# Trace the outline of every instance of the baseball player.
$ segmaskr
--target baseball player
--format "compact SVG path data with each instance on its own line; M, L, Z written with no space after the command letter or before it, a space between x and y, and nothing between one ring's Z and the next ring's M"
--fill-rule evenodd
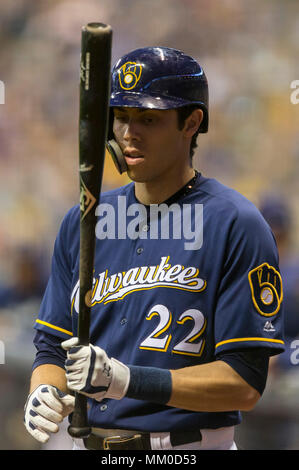
M91 449L216 449L235 450L234 429L241 421L241 412L251 410L262 395L266 382L269 357L284 351L282 308L283 293L276 246L271 230L254 205L237 192L210 178L205 177L192 167L192 157L198 133L207 133L209 116L207 79L201 65L181 51L163 47L148 47L128 53L116 63L112 71L111 118L108 147L120 172L126 171L133 182L125 186L102 194L98 215L97 235L89 347L80 345L77 337L79 256L79 206L72 208L64 218L55 243L51 274L36 323L35 345L38 351L33 365L30 394L25 407L25 427L38 441L46 442L62 420L72 412L74 404L72 392L77 391L88 396L88 417L92 432L89 438L75 442L77 447Z

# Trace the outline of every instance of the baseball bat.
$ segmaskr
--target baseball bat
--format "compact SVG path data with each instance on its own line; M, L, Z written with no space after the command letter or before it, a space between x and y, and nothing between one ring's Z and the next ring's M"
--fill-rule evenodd
M79 299L78 332L79 344L88 345L90 337L90 317L96 237L95 232L96 219L95 210L100 201L100 196L102 181L108 125L108 111L110 92L110 74L112 39L112 30L110 26L100 23L89 23L82 28L81 37L80 83L79 92L80 96L79 123L79 169L80 191L80 246L79 269ZM91 430L88 424L87 413L87 397L77 392L75 392L75 405L68 431L71 436L77 438L87 437Z

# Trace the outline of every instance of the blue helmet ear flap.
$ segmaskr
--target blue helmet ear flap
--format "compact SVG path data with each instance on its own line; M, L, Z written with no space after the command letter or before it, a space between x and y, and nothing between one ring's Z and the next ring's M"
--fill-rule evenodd
M124 156L120 147L116 141L114 137L113 128L113 109L111 108L110 107L109 116L108 132L107 139L106 148L108 152L111 156L116 167L119 173L121 174L127 171L127 165Z
M119 173L121 174L127 171L127 165L124 156L120 147L116 141L116 140L112 139L107 141L106 146L107 149L112 158L115 165Z

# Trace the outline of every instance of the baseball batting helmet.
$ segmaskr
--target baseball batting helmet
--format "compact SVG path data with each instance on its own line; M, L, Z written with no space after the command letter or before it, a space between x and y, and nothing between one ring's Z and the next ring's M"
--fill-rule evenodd
M148 47L135 50L127 54L117 61L112 70L110 108L117 107L129 107L157 109L162 110L173 109L196 104L203 112L203 119L199 128L199 133L207 133L209 117L208 110L208 83L204 71L196 60L180 51L175 49L164 47ZM114 140L113 131L113 113L111 109L110 113L107 146L120 173L126 170L125 161L117 144Z

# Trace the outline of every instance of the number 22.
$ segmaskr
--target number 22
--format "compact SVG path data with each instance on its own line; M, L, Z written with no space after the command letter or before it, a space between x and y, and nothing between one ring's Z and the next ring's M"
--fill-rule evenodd
M193 321L193 328L186 337L172 348L172 353L193 356L200 356L202 353L204 348L205 340L201 339L200 341L196 342L202 335L206 327L206 319L200 310L194 309L188 309L182 313L176 323L181 325L189 320ZM165 336L161 337L172 325L172 314L165 305L157 304L148 313L145 320L150 320L155 316L159 316L159 324L155 329L140 345L140 349L151 350L166 352L172 339L171 333L166 334Z

